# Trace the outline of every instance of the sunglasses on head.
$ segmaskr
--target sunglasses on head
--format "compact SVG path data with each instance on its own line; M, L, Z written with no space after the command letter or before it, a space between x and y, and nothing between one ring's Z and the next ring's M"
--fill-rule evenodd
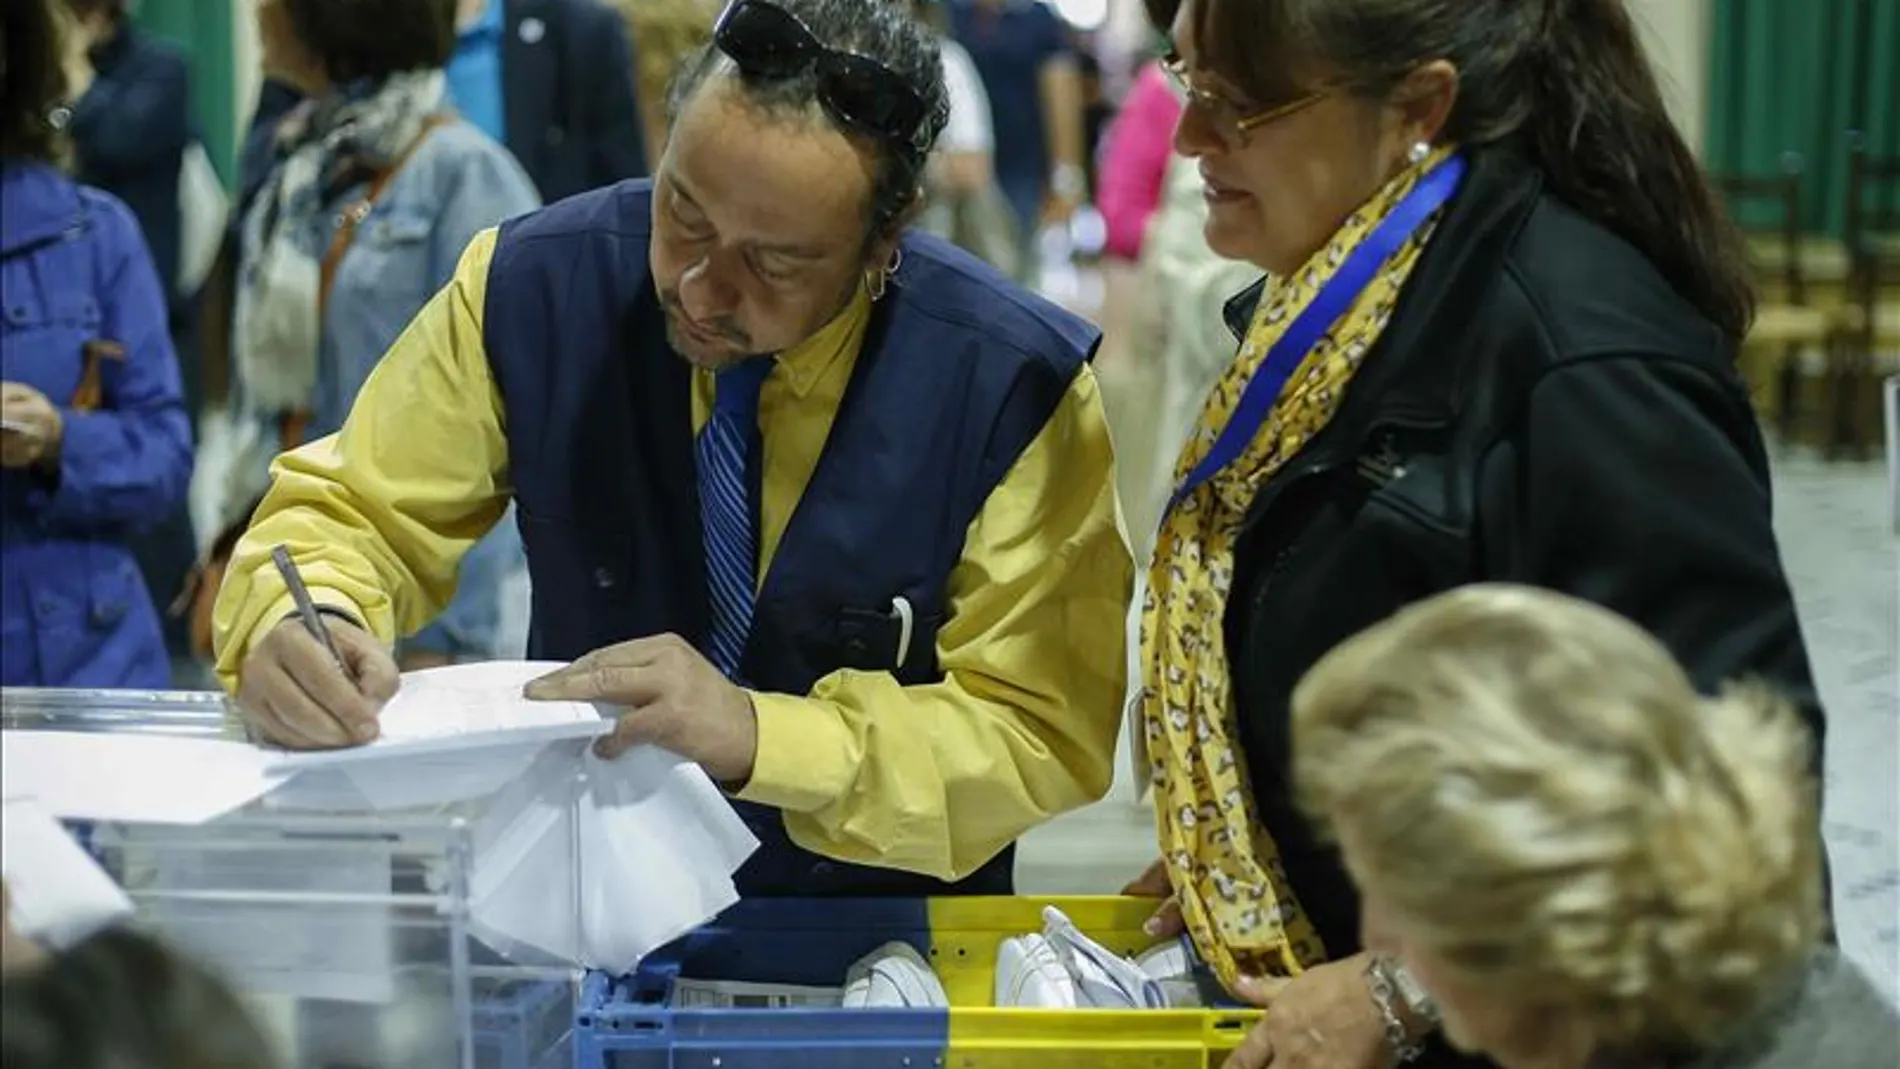
M799 18L768 0L733 0L714 26L713 43L748 78L784 79L815 71L820 103L838 120L863 132L903 145L916 146L929 109L924 100L899 74L872 58L823 45Z

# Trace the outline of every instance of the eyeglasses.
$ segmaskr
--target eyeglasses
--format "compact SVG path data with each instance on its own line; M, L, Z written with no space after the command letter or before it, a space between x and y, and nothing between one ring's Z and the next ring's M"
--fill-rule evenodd
M1188 104L1206 117L1215 133L1230 151L1244 146L1251 131L1312 106L1328 95L1325 90L1312 91L1289 101L1246 112L1227 97L1197 87L1190 80L1185 64L1179 56L1171 54L1161 61L1162 68L1185 97Z
M748 77L782 80L815 70L820 103L838 120L860 131L907 146L918 147L930 108L902 76L875 59L824 45L798 17L768 0L734 0L719 17L713 32L714 45Z

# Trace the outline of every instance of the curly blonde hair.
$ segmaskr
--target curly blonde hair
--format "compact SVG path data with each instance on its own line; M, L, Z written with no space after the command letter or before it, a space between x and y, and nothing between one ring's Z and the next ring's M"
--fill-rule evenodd
M1549 591L1480 584L1426 600L1340 646L1310 671L1293 694L1294 776L1302 807L1353 845L1354 870L1446 965L1495 990L1533 993L1538 1002L1584 1017L1604 1044L1635 1050L1702 1050L1755 1011L1816 944L1825 926L1817 802L1808 731L1789 705L1759 685L1733 685L1714 698L1702 698L1669 653L1643 630L1603 608Z

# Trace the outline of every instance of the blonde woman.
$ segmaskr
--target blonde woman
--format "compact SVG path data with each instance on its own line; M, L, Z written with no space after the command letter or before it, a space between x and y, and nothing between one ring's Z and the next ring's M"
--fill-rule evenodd
M1405 985L1408 974L1436 1007L1446 1039L1512 1069L1888 1069L1900 1063L1900 1016L1824 939L1824 900L1810 734L1791 707L1762 687L1735 687L1704 699L1662 645L1627 620L1587 602L1529 587L1481 584L1426 600L1341 645L1310 670L1293 695L1294 779L1303 808L1334 837L1361 895L1365 945L1375 953L1374 982Z

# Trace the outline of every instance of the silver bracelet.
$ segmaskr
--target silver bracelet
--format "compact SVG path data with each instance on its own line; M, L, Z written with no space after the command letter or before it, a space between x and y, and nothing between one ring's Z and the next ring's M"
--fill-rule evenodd
M1425 1049L1424 1044L1410 1035L1397 1009L1401 994L1389 972L1386 960L1375 955L1367 963L1365 974L1371 998L1380 1013L1388 1044L1394 1053L1398 1064L1409 1063L1422 1055Z
M1415 979L1402 961L1390 957L1382 959L1383 969L1404 1002L1414 1016L1427 1022L1434 1031L1443 1025L1442 1015L1435 1001Z

